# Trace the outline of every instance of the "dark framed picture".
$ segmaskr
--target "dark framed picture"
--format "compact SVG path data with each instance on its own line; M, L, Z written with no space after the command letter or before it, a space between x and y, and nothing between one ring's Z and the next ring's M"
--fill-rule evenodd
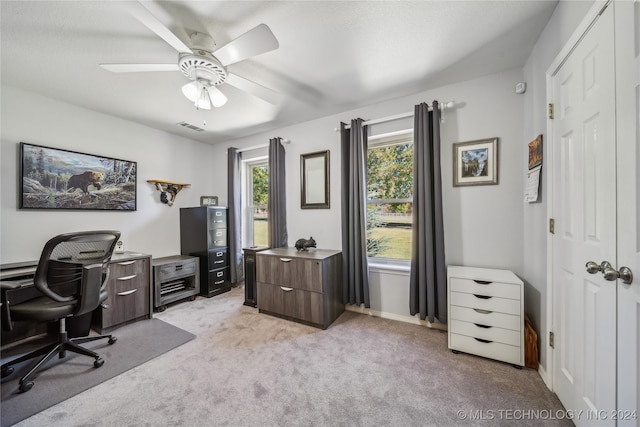
M136 201L137 163L129 161L21 142L20 147L20 178L19 205L20 209L59 209L92 210L113 210L136 211Z
M498 184L498 138L485 139L458 143L453 143L453 186L459 186L484 185Z

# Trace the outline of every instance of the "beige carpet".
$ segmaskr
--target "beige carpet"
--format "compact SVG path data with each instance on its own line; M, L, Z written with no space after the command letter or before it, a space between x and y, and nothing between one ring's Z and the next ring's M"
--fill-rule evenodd
M562 417L562 406L533 369L517 370L510 365L464 354L454 355L448 350L446 333L419 326L347 312L325 331L257 313L257 309L243 305L243 288L235 288L230 292L211 298L175 304L156 317L196 335L195 339L169 352L23 421L19 426L119 426L132 425L175 426L367 426L573 425Z
M26 393L19 393L19 380L39 359L34 359L15 365L15 373L1 380L0 426L8 426L44 410L92 387L144 363L193 339L194 335L158 319L151 319L130 324L118 329L115 334L118 340L113 345L109 345L106 340L98 340L82 345L99 353L104 360L104 365L98 369L93 367L93 359L83 355L79 355L68 351L64 360L56 357L49 361L33 380L36 385ZM2 363L7 362L31 351L44 347L52 341L50 337L41 336L2 351Z

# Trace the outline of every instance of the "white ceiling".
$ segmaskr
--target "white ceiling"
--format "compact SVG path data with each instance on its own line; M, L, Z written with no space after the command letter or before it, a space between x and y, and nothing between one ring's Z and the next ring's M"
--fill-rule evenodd
M282 103L274 106L228 85L219 86L229 99L225 106L208 111L198 110L181 94L181 87L189 81L180 71L119 74L109 72L98 66L103 63L175 63L179 57L175 50L131 15L129 2L111 1L7 1L1 2L1 83L25 89L50 97L208 143L215 143L320 117L499 71L522 66L558 1L198 1L144 2L154 15L188 45L191 32L208 32L220 47L261 23L267 24L279 41L279 49L230 65L227 70L284 94ZM198 132L176 125L184 121L206 130Z

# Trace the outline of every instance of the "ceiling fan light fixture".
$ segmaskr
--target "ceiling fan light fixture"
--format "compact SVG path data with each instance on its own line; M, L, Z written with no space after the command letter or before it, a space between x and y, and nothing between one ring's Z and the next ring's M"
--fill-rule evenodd
M194 104L198 110L201 109L209 110L212 108L212 104L211 99L207 90L205 86L203 86L197 99Z
M186 98L193 102L196 100L199 94L199 86L201 86L198 81L193 81L184 85L182 88L182 92Z
M212 105L217 108L222 106L226 104L227 100L227 97L218 89L214 86L212 85L207 88L208 93L210 97Z
M210 110L212 107L212 103L211 98L209 94L208 88L210 87L210 83L205 80L197 79L187 84L182 87L182 91L185 97L194 103L194 106L198 109L203 109Z
M208 81L201 79L197 79L183 86L182 91L186 98L193 102L197 109L205 109L209 110L213 107L220 107L227 103L227 97L218 89Z

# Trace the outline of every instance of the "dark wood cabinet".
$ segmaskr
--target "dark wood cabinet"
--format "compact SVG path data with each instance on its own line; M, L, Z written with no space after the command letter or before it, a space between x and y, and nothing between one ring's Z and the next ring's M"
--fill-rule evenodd
M154 307L161 312L165 310L167 304L187 298L194 301L200 290L199 283L199 262L197 257L177 255L153 259L153 293Z
M211 297L230 290L229 273L228 239L227 220L227 208L218 206L201 206L203 207L180 208L180 231L181 255L195 256L199 259L200 281L200 296Z
M151 259L150 255L131 253L113 254L109 267L109 276L107 285L108 297L103 304L104 308L94 311L92 322L92 327L100 333L105 333L118 327L138 320L150 318L151 314L150 271Z
M315 249L300 252L293 248L278 248L257 252L256 257L256 272L258 303L259 310L264 313L274 315L325 329L345 310L342 300L342 257L340 251Z

